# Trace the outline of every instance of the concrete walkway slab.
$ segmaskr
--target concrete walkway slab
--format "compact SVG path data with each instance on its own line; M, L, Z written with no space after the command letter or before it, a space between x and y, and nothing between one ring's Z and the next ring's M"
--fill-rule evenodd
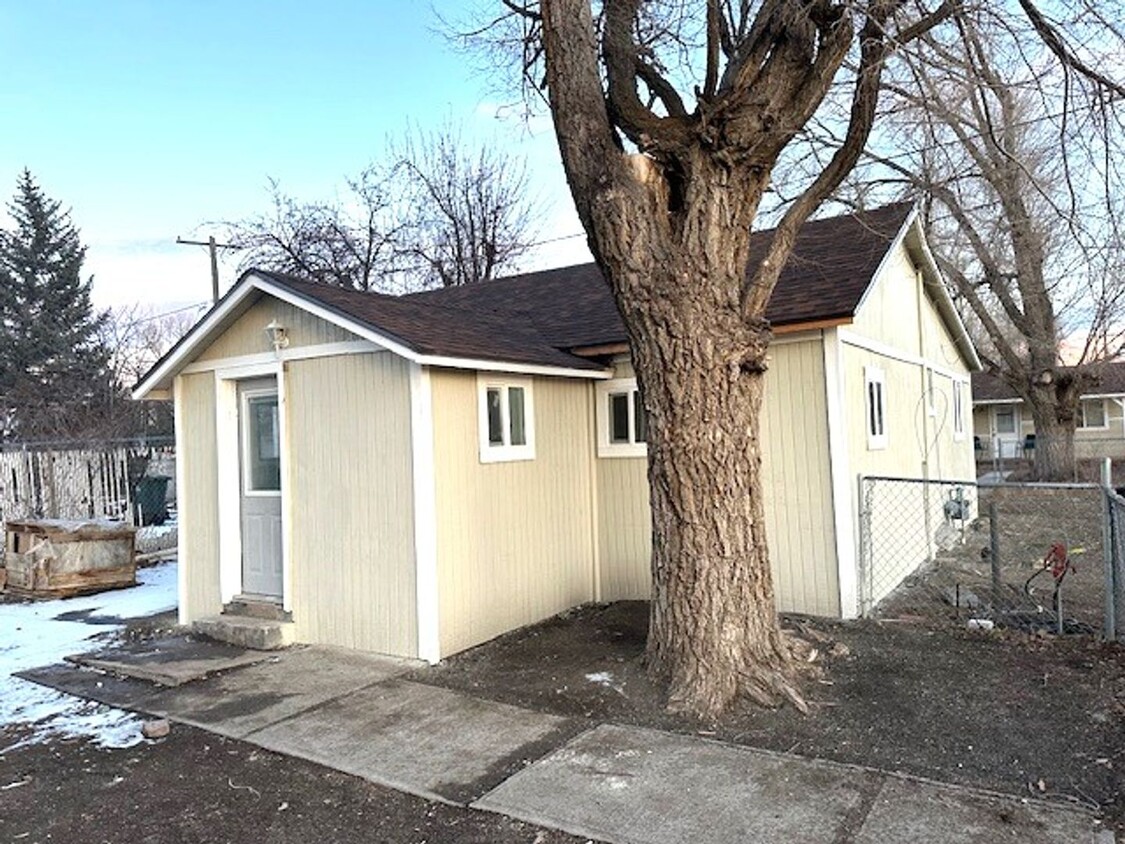
M17 677L84 699L119 708L145 711L145 701L158 692L160 687L133 679L124 679L92 670L81 668L69 663L63 663L16 673Z
M408 661L325 647L307 647L266 655L266 661L203 682L166 690L145 700L145 710L238 739L329 700L413 669L416 665Z
M962 789L890 777L881 789L854 844L881 844L894 841L908 841L912 844L966 844L1014 842L1021 844L1059 844L1063 842L1093 842L1101 840L1089 814L1073 809L1013 798L994 797Z
M853 771L813 761L797 763L791 758L643 728L603 725L584 733L551 755L507 780L473 806L580 835L623 844L670 844L716 842L834 842L864 808L863 779Z
M66 660L75 664L123 677L137 678L164 686L177 686L200 679L212 674L258 663L270 658L269 654L209 641L201 641L184 635L155 641L141 641L98 652L68 656Z
M247 739L268 749L314 761L375 782L432 799L467 804L529 762L571 737L582 725L570 720L466 696L440 688L397 679L360 690L255 733Z

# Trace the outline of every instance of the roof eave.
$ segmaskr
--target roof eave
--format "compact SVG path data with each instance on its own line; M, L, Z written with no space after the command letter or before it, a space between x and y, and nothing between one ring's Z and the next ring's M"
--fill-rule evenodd
M909 250L912 244L918 254L924 275L924 286L937 307L940 316L953 337L954 341L972 372L983 372L983 365L965 326L958 313L949 294L944 278L929 247L916 206L911 215L908 226L901 236L904 243ZM908 243L908 237L913 233L914 243Z
M559 365L426 354L387 333L379 331L331 306L305 295L266 275L248 271L242 276L231 290L159 361L145 374L132 391L132 398L138 400L155 398L157 393L169 390L173 379L202 347L244 312L248 301L264 293L311 313L409 361L425 366L584 378L596 380L610 377L611 373L601 368L568 367Z

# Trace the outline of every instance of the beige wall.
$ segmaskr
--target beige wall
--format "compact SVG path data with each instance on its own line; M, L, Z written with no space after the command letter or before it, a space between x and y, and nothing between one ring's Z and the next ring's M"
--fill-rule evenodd
M1118 459L1125 458L1125 412L1120 401L1113 398L1103 399L1107 426L1103 428L1081 428L1075 431L1075 454L1078 459L1095 459L1107 457ZM984 448L983 456L991 457L995 449L992 437L995 431L994 411L998 405L988 404L974 408L974 433L981 438ZM1021 403L1015 403L1019 426L1018 441L1021 445L1026 435L1035 433L1034 421ZM1022 446L1015 454L1022 457ZM1005 457L1012 456L1005 450Z
M289 361L285 364L285 417L288 436L285 525L289 543L290 601L298 641L325 643L404 656L417 655L417 602L415 588L409 363L388 353L373 352ZM184 433L184 481L181 509L186 547L191 562L187 569L186 617L189 621L221 610L215 373L207 372L183 376L182 401L176 418ZM222 366L224 360L273 350L264 328L273 319L287 327L290 348L357 340L356 336L284 302L264 295L193 360Z
M592 511L592 458L593 452L591 390L586 381L534 378L533 389L536 459L532 460L481 464L479 457L477 377L472 373L433 369L431 377L434 418L434 449L441 654L448 655L593 598L594 546Z
M854 333L878 340L897 349L917 355L923 352L923 341L919 326L919 286L915 278L914 265L905 246L899 245L884 261L879 276L866 293L861 306L849 328Z
M193 360L206 361L269 352L273 351L273 347L264 328L274 320L286 327L290 348L338 342L353 341L359 339L353 334L305 311L272 297L264 295Z
M217 487L215 384L213 372L177 376L180 386L175 410L179 451L177 455L179 478L182 482L177 494L179 533L179 563L186 588L179 597L181 618L188 621L216 613L221 609L219 570L219 523Z
M288 480L292 612L298 641L316 642L403 656L417 656L417 623L414 561L410 386L409 363L387 352L293 360L286 365L286 407L289 445Z
M779 609L829 616L839 614L839 597L829 462L823 347L819 337L800 342L778 341L771 347L763 414L763 479L768 540ZM603 600L649 597L651 580L649 569L651 530L645 460L640 458L602 458L597 460L598 529ZM619 365L616 376L628 378L630 371Z
M841 332L842 386L849 469L853 480L857 475L973 482L976 472L973 438L974 417L968 368L949 331L919 279L908 251L902 246L889 257L852 325ZM869 493L871 556L859 588L868 601L877 602L930 557L940 532L947 531L943 506L954 486L884 483ZM868 436L865 371L872 366L884 374L885 447L871 446ZM964 431L957 433L954 417L954 381L960 382ZM852 520L858 529L858 505L852 502ZM971 507L976 505L970 486L965 493Z
M844 392L852 473L923 477L923 463L928 455L928 477L967 480L976 477L972 442L972 404L969 384L963 386L964 435L954 435L952 383L948 371L968 380L969 371L949 331L917 276L914 262L904 244L890 254L847 333L857 335L911 359L921 358L942 372L932 372L932 400L927 400L930 376L919 364L844 343ZM886 395L888 448L871 451L867 445L863 369L867 365L883 368L887 379Z

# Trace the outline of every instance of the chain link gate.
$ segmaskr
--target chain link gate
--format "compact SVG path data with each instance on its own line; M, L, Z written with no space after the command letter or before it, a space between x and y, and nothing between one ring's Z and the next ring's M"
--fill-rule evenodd
M1094 484L1019 484L979 485L974 481L944 481L864 476L860 480L860 611L863 616L890 617L975 626L1114 636L1125 608L1125 500Z

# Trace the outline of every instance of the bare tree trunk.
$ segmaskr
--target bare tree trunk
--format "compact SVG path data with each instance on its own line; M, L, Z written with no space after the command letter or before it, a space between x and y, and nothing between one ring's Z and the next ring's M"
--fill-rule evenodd
M1036 432L1033 462L1033 477L1039 481L1069 482L1076 479L1076 463L1074 443L1075 425L1074 411L1063 408L1056 400L1045 405L1031 404L1031 410Z
M650 414L661 421L651 427L649 475L653 524L653 597L647 655L650 673L669 684L669 708L713 718L741 693L770 706L787 697L800 702L790 683L790 655L777 622L763 510L759 411L763 397L766 331L748 339L735 325L695 324L689 303L670 300L660 310L666 321L654 320L652 340L636 347L635 358Z
M669 684L668 708L713 719L742 694L769 706L787 699L806 708L793 683L794 665L776 613L764 519L759 418L770 333L765 321L746 318L740 298L748 259L750 223L748 219L764 189L764 181L753 174L738 179L698 159L687 182L680 219L670 228L667 214L636 212L640 209L666 207L665 179L651 177L651 162L638 156L631 162L637 179L631 192L620 191L595 207L594 224L602 235L600 253L630 336L633 360L649 420L649 466L653 536L653 596L646 665L654 679Z

